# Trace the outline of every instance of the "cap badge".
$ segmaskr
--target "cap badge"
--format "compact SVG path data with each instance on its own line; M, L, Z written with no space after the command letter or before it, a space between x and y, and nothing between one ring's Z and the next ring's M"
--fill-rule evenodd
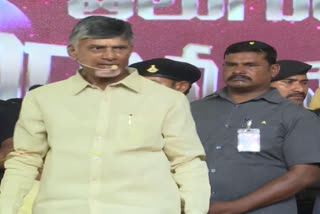
M249 43L250 45L254 45L256 43L254 41L250 41Z
M148 72L153 73L157 73L155 72L159 71L156 67L155 65L151 65L150 68L147 69Z

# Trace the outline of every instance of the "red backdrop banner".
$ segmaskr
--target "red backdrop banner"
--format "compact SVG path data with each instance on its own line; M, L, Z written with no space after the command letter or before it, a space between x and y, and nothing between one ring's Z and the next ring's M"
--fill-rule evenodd
M319 52L320 48L320 0L173 0L31 0L0 0L0 98L5 99L23 96L29 86L36 84L44 84L64 79L74 74L78 66L68 56L66 50L68 36L73 26L79 19L92 15L102 15L127 20L132 24L135 35L134 52L130 59L130 63L157 57L164 57L191 63L199 67L202 71L202 77L194 86L189 96L190 100L202 97L224 86L221 76L221 65L223 61L223 53L226 47L232 43L247 40L259 40L270 44L278 50L278 59L293 59L303 61L313 65L313 69L308 75L310 79L310 98L319 84L320 74L319 70L320 64Z

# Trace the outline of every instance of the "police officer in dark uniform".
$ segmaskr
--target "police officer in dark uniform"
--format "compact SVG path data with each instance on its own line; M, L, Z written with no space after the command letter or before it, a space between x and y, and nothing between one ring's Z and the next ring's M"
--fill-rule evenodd
M129 66L137 69L140 75L144 76L149 79L163 85L186 94L190 91L192 84L199 80L201 76L201 71L195 66L191 64L187 63L164 58L156 58L132 64Z
M299 105L303 106L303 103L308 91L308 83L307 72L313 67L306 63L300 61L294 60L280 60L276 63L280 65L280 71L272 80L271 86L276 88L282 96L286 98ZM313 206L314 202L316 196L319 191L319 184L315 184L308 188L303 190L296 195L297 201L298 214L308 214L312 213Z
M307 95L308 89L308 83L307 72L313 67L306 63L300 61L294 60L280 60L276 63L280 65L280 71L272 80L271 86L277 88L281 95L286 98L299 105L303 106L303 101Z

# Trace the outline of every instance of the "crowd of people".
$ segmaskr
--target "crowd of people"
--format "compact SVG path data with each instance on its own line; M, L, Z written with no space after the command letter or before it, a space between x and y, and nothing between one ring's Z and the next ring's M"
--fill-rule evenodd
M222 73L225 87L202 99L189 103L186 96L193 84L201 79L201 71L191 64L163 58L156 58L128 65L133 46L133 33L129 22L102 16L90 16L79 21L72 30L67 48L69 56L80 66L75 75L65 80L45 85L28 92L23 99L13 99L0 102L1 129L0 138L1 181L0 192L0 214L100 214L104 213L175 214L312 214L320 213L320 193L318 184L320 180L320 120L319 116L320 100L320 88L316 92L309 107L303 106L308 89L307 73L313 66L296 60L277 60L277 50L265 42L257 41L243 41L226 46Z

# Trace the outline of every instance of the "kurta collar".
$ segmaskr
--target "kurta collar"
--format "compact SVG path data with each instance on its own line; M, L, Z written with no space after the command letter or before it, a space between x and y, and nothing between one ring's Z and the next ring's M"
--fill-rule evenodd
M109 87L121 86L121 85L126 87L136 92L140 92L141 90L141 86L140 82L141 80L141 76L140 76L135 68L131 68L127 67L126 70L128 71L129 75L123 79L118 82L112 84L111 83ZM94 88L97 87L93 85L83 78L79 71L79 69L76 74L72 77L71 78L72 83L71 86L71 90L73 95L76 95L82 92L85 88L90 87Z

